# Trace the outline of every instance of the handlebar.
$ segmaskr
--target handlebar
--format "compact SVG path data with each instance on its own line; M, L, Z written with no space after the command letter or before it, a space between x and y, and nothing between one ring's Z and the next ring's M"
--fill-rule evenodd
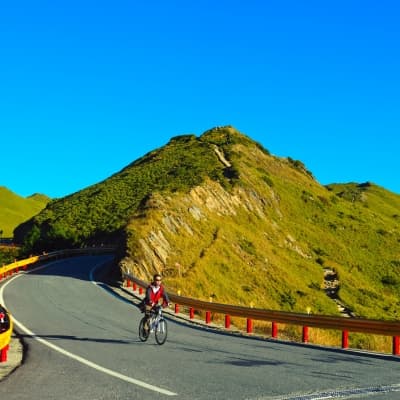
M160 305L157 305L153 306L153 307L151 311L155 313L159 313L162 309L162 306Z

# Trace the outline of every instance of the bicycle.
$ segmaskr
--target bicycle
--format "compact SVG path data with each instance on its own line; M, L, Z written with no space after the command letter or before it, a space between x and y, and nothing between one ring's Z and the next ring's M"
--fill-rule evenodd
M151 310L149 318L143 317L140 322L139 327L139 337L142 342L147 341L149 337L151 332L154 332L156 342L160 345L164 344L167 338L168 329L167 326L167 322L164 318L162 314L162 308L159 304Z

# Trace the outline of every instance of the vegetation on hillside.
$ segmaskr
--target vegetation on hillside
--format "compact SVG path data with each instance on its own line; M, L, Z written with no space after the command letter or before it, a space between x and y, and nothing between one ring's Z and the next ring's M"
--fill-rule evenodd
M10 264L14 262L19 256L19 249L18 247L10 246L1 246L0 244L0 266Z
M339 298L355 315L373 318L397 319L400 302L399 253L400 232L399 227L400 197L371 183L332 184L326 187L319 184L301 161L273 156L259 144L229 126L208 130L199 137L188 135L173 137L168 144L147 154L106 180L67 197L50 202L43 211L16 229L15 238L22 242L27 253L66 247L77 247L99 243L119 243L124 251L123 267L133 269L147 279L157 270L165 275L167 286L184 294L214 301L303 312L310 308L315 313L338 314L337 306L325 293L323 285L324 269L332 269L337 273L340 283Z
M217 301L303 312L310 308L317 313L337 313L336 304L327 297L323 285L324 269L336 270L340 281L339 299L356 315L364 317L398 319L400 283L397 278L399 263L398 245L400 238L398 223L400 197L370 183L321 186L301 162L276 158L253 143L238 142L223 151L239 173L235 188L245 188L263 201L264 218L239 206L234 216L209 213L207 218L194 223L188 212L187 199L182 193L167 199L151 199L157 206L150 206L145 214L130 222L128 247L131 251L129 257L137 261L146 257L146 250L140 242L160 231L170 246L166 274L168 283L176 290L205 299L211 296ZM191 231L182 227L177 234L165 227L165 215L179 216L190 223ZM234 187L230 192L236 195Z
M35 252L43 250L50 250L65 247L77 247L104 242L111 243L122 240L124 228L131 215L141 209L154 191L167 192L186 191L193 186L200 185L206 175L220 182L224 185L229 185L229 180L224 175L224 170L217 162L217 157L214 152L210 150L210 144L201 140L192 135L173 137L165 147L153 151L147 154L108 179L74 194L51 202L44 211L16 229L15 234L16 240L24 243L26 250Z

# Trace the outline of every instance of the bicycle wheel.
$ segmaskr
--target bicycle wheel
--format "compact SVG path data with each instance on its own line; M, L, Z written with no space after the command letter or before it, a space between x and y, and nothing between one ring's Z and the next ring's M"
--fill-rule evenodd
M142 318L139 325L139 337L142 342L148 341L147 340L149 336L150 332L147 322L147 328L145 325L146 318Z
M167 321L163 318L161 318L158 322L157 326L155 330L155 336L156 342L160 345L164 344L167 338L167 330L168 332L167 325Z

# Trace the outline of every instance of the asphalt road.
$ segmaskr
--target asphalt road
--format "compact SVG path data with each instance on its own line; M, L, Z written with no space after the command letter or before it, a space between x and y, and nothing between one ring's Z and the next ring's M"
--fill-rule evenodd
M64 399L188 399L311 400L335 398L361 398L371 400L400 399L400 359L292 344L227 335L192 327L169 319L169 338L163 346L157 345L153 336L145 343L138 341L137 328L142 315L132 303L105 290L104 286L92 280L96 270L107 260L107 256L87 256L56 261L43 268L12 278L0 287L0 296L13 316L18 331L23 338L27 349L23 365L0 383L0 398L9 400Z

